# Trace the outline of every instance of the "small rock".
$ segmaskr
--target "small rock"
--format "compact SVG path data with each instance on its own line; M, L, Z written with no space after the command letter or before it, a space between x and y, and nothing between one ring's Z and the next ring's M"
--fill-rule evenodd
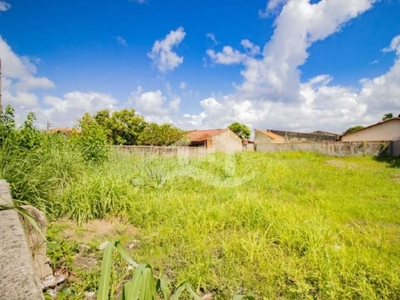
M128 245L128 249L132 249L136 247L139 242L139 240L132 240L132 242Z
M54 284L56 279L53 275L49 275L51 276L47 276L43 281L41 281L42 286L42 290L45 290L49 288L49 287L53 287L56 285Z
M99 250L104 250L107 246L109 243L109 241L108 241L101 243L98 247Z
M210 293L206 293L208 294L203 295L201 299L204 300L212 300L213 298L212 294Z
M86 292L85 295L85 299L90 300L95 299L95 292Z

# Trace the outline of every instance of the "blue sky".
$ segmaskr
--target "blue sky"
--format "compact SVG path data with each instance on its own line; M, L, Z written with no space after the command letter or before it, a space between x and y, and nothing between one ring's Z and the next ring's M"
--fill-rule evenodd
M396 0L320 0L253 0L200 1L164 0L65 1L51 0L0 0L0 55L3 67L3 102L13 104L20 119L30 110L36 113L38 126L44 127L47 121L54 126L73 126L84 112L93 112L105 108L116 110L123 108L134 108L149 121L170 122L184 129L203 128L223 128L235 121L243 122L253 128L301 131L326 130L340 133L352 125L367 125L379 121L384 113L400 114L400 1Z

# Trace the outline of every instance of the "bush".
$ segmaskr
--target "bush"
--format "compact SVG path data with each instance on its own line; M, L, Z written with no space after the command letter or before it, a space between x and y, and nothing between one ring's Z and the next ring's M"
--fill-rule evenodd
M85 161L95 163L101 163L107 160L109 155L109 149L107 143L107 135L105 129L100 125L89 115L86 113L80 121L81 131L74 131L69 140L71 144L79 151L80 151Z

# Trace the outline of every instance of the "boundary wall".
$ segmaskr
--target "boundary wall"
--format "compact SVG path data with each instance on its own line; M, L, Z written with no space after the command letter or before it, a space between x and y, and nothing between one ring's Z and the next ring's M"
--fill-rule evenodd
M273 133L281 136L284 137L286 142L312 142L333 141L338 141L339 137L339 135L335 134L329 134L321 132L305 133L297 132L285 131L269 129L269 131Z
M389 142L385 141L363 142L348 142L332 141L310 142L267 143L259 143L254 145L254 151L261 152L283 152L296 151L315 152L328 155L337 156L360 156L364 155L379 156L400 156L400 140ZM128 154L144 155L169 156L203 157L210 153L214 153L216 149L203 147L174 147L152 146L111 146L116 150ZM253 149L247 149L246 151L252 151Z
M315 152L328 155L337 156L360 156L364 155L381 156L395 156L400 155L400 141L392 142L385 142L378 141L374 142L301 142L279 143L268 143L256 144L255 148L257 152L279 152L298 151Z
M146 155L169 156L176 156L201 157L216 151L212 148L200 147L178 147L156 146L138 146L112 146L114 149L127 154Z
M400 156L400 140L398 140L393 142L392 143L392 156Z

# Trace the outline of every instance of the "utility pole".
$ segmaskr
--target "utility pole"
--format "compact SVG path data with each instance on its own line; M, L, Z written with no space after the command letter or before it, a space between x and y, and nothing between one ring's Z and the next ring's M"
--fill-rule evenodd
M1 57L0 60L0 116L4 115L3 114L3 110L2 97L2 74L1 70L2 72L1 61Z

